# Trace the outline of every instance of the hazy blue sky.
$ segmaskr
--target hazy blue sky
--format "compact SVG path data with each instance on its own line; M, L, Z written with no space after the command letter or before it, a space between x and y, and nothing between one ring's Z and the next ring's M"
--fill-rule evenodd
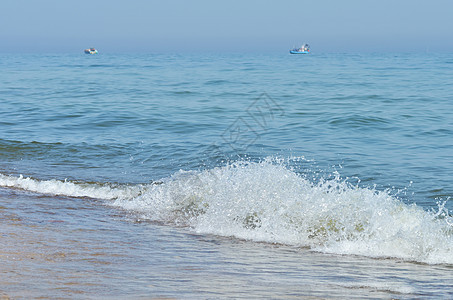
M128 51L139 52L256 51L272 52L285 51L297 44L308 42L314 51L342 52L347 51L453 51L453 0L381 0L377 1L365 0L295 0L267 1L237 0L219 1L195 0L191 1L175 0L158 1L132 0L0 0L0 52L76 52L93 45L103 52L119 52Z

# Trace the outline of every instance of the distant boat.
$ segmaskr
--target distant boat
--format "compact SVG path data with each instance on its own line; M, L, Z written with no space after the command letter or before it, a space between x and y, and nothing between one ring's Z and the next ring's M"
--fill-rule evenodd
M87 54L98 54L98 51L94 48L88 48L90 49L86 49L83 51Z
M310 52L310 46L308 44L304 44L299 48L295 48L291 50L290 49L290 54L309 54Z

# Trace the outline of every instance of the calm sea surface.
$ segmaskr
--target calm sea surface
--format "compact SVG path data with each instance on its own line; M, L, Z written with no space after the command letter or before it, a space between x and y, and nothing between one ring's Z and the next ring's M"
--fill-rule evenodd
M19 298L159 298L296 298L305 297L338 298L453 298L453 167L453 54L321 54L300 55L278 54L102 55L38 55L0 54L0 296Z

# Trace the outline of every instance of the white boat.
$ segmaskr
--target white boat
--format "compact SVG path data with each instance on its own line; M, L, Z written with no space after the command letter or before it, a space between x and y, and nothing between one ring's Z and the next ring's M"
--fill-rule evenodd
M308 44L304 44L299 48L295 48L291 50L290 49L290 54L308 54L310 51L310 46Z

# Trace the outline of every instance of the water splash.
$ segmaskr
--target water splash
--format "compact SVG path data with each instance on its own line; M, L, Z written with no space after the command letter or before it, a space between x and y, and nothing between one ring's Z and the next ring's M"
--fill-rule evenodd
M438 212L424 210L414 204L410 205L404 203L388 191L380 191L375 188L366 188L350 184L336 173L330 178L313 181L287 167L287 160L267 159L260 162L238 161L223 166L201 171L180 171L165 179L159 184L114 187L96 184L81 184L59 181L38 181L33 179L0 175L0 186L16 187L36 192L105 199L109 204L134 213L141 219L188 227L197 233L227 236L261 242L278 243L310 248L315 251L330 253L358 255L380 258L393 258L433 264L453 264L453 220L441 203Z
M427 263L453 263L453 228L449 225L451 217L428 212L415 205L407 205L388 192L354 186L341 179L339 175L315 183L292 171L282 164L268 161L257 163L240 161L225 166L197 172L178 172L162 185L155 186L146 193L134 199L115 201L114 205L137 212L145 219L162 221L184 226L189 226L198 233L219 235L272 243L280 243L310 248L317 251L341 254L351 254L375 257L391 257Z

